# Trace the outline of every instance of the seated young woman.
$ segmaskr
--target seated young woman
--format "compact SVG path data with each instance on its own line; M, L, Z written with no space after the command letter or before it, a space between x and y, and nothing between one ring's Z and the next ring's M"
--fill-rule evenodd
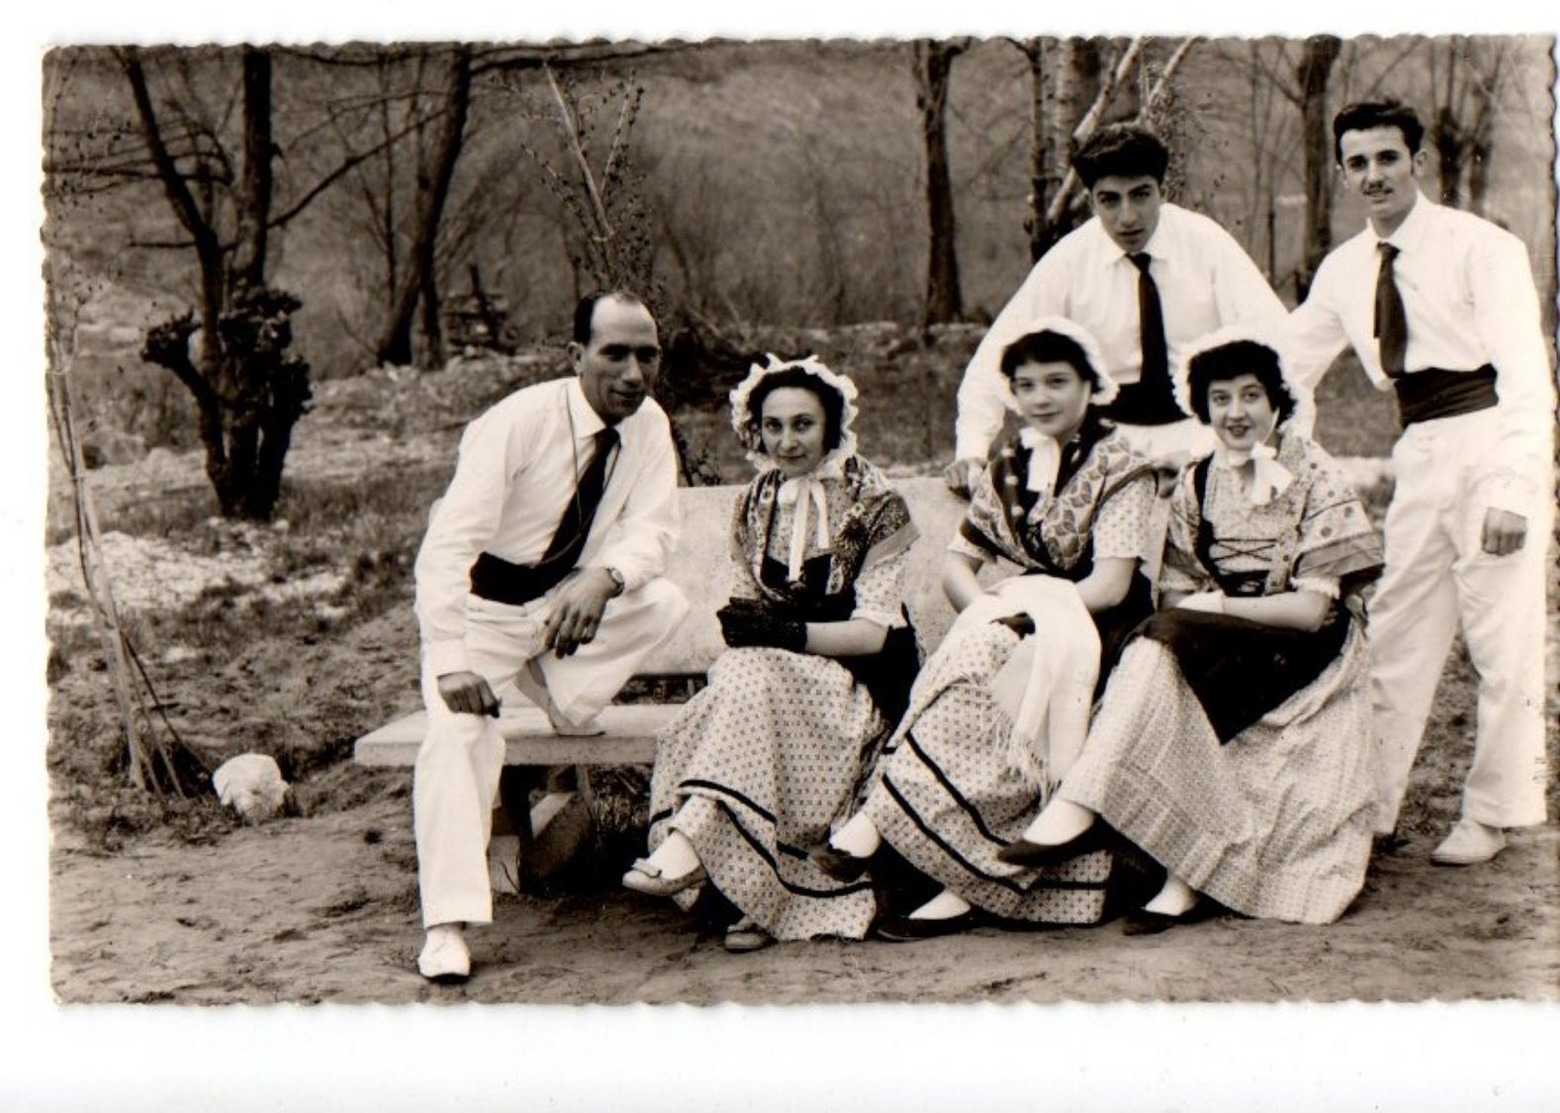
M1107 849L1054 870L1038 871L1001 862L996 854L1020 834L1082 744L1094 695L1124 636L1151 611L1150 586L1139 570L1155 483L1150 465L1099 413L1116 392L1090 335L1069 320L1047 317L1006 348L1000 362L1025 427L998 447L972 489L970 507L946 557L943 586L959 617L914 683L907 712L876 764L863 805L813 856L833 877L860 877L884 842L942 890L907 913L897 909L877 927L879 937L905 941L962 930L989 914L1003 919L1045 923L1093 923L1100 917L1112 859ZM1001 558L1020 571L985 589L976 573Z
M1332 922L1349 906L1363 884L1371 844L1372 746L1365 646L1356 593L1380 572L1382 550L1367 513L1336 462L1313 441L1285 429L1302 396L1287 383L1278 351L1259 336L1226 329L1199 342L1177 375L1181 406L1213 429L1220 442L1213 454L1183 471L1174 493L1161 585L1163 609L1134 632L1101 700L1082 752L1037 820L1004 858L1030 864L1058 862L1094 843L1106 823L1165 867L1166 885L1142 910L1125 918L1128 934L1152 933L1203 916L1220 905L1250 916L1311 923Z
M904 603L906 561L917 534L906 504L878 469L855 453L856 386L815 359L781 362L771 357L732 392L732 423L760 472L738 499L732 523L732 555L738 570L737 594L718 614L728 648L711 667L707 683L661 735L651 788L650 853L624 875L625 886L648 895L670 896L689 909L705 886L719 893L714 905L737 911L724 940L729 951L755 950L773 941L828 936L860 939L874 920L875 900L868 882L838 882L814 866L807 853L854 800L866 760L903 709L920 657Z

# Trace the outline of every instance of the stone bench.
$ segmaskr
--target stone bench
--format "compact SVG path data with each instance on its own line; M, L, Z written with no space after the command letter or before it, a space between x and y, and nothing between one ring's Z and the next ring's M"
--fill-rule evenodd
M543 712L507 685L497 691L502 703L498 724L506 745L506 772L500 789L505 817L497 822L489 862L496 892L518 891L519 859L558 857L540 844L550 827L576 828L590 784L584 767L608 764L651 764L655 761L657 735L679 710L676 703L618 703L604 709L598 720L605 734L589 738L566 738L553 734ZM667 574L686 594L691 608L677 630L652 653L641 670L642 677L702 678L724 647L715 611L731 596L736 573L729 555L729 531L734 504L741 486L684 488L678 492L683 529ZM907 580L910 613L926 650L937 644L955 617L939 585L945 548L962 518L966 504L947 489L940 478L908 478L894 482L907 501L921 535L911 552ZM403 767L413 765L425 731L425 712L418 709L356 740L354 761L367 767ZM522 767L570 767L581 771L571 780L553 777L552 789L533 807L526 806L534 779L514 775ZM560 830L554 841L570 842ZM573 813L576 823L563 822Z

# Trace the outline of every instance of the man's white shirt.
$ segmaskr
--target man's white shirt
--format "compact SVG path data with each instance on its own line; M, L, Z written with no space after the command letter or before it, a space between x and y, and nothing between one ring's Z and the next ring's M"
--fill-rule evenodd
M968 365L958 395L955 458L984 457L1001 429L1005 410L1012 407L1011 393L1000 369L1001 352L1042 316L1063 316L1086 328L1097 339L1111 377L1122 383L1137 382L1141 369L1138 284L1140 271L1107 234L1098 218L1091 218L1044 255L992 324ZM1143 250L1151 256L1150 272L1159 290L1171 369L1176 367L1186 346L1216 329L1236 324L1279 329L1287 313L1281 301L1238 242L1214 220L1167 202L1160 208L1157 228Z
M464 615L471 564L483 550L512 563L534 565L546 552L565 509L577 490L577 478L595 451L594 437L605 425L585 398L578 377L571 376L525 387L494 406L469 424L462 437L455 474L444 497L434 507L416 565L416 607L426 659L437 675L465 669ZM619 571L629 592L664 572L675 545L678 519L676 502L677 462L665 412L648 397L637 411L617 424L620 442L578 567L606 565Z
M1499 433L1478 486L1488 505L1531 516L1535 499L1553 497L1545 478L1550 474L1555 398L1548 353L1543 339L1538 299L1527 250L1521 240L1483 218L1436 204L1421 195L1401 225L1385 241L1400 249L1393 267L1408 322L1405 373L1432 368L1467 372L1491 363L1495 368ZM1294 311L1288 324L1284 353L1292 376L1310 388L1326 371L1346 342L1353 347L1368 376L1381 390L1389 389L1391 381L1382 370L1374 330L1375 296L1382 240L1369 225L1329 254L1319 268L1306 301Z

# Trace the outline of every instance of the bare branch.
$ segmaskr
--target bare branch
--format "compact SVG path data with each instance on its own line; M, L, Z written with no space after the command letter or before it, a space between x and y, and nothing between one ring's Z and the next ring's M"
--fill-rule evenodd
M579 124L568 104L552 70L544 65L543 69L558 108L560 119L560 129L564 136L566 146L576 165L590 202L590 211L599 235L610 238L610 220L580 139Z
M448 109L442 108L415 120L395 132L387 139L363 151L351 156L325 175L287 209L272 219L268 227L274 228L282 226L291 221L319 195L362 163L378 155L404 137L447 115Z
M1201 39L1197 36L1189 36L1183 40L1166 62L1157 80L1148 93L1142 106L1142 111L1145 112L1157 102L1168 86L1169 82L1194 45Z
M1101 117L1130 73L1144 45L1144 38L1140 36L1132 39L1122 53L1108 79L1101 87L1093 103L1073 131L1073 139L1080 142L1088 137L1096 128Z
M142 134L170 201L180 221L191 233L197 246L212 251L216 250L215 236L164 143L155 108L152 102L137 47L132 46L118 52L130 84L142 125Z

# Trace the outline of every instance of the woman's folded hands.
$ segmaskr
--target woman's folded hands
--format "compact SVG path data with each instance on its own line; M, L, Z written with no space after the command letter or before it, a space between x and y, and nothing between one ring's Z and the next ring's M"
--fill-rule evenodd
M733 598L716 612L725 643L731 648L760 647L782 648L795 652L803 652L807 640L807 632L805 623L788 618L760 600L745 598Z

